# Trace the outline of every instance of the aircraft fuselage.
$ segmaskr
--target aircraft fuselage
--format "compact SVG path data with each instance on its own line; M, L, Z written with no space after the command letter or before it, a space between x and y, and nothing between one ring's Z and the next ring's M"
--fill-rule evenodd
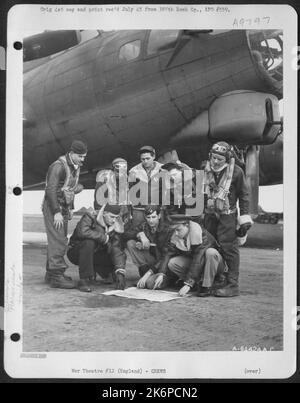
M70 49L24 75L24 187L44 181L48 166L60 155L67 151L73 138L82 138L88 145L89 152L85 167L88 172L95 172L99 169L109 166L113 158L120 156L128 160L130 167L138 161L137 150L141 145L150 144L162 152L167 150L171 138L202 112L206 110L217 97L228 92L243 89L270 93L280 98L283 90L277 85L272 85L267 76L261 73L251 51L246 31L230 31L217 34L200 34L190 38L181 38L181 43L149 55L149 37L151 30L110 32ZM185 162L198 168L202 160L206 158L210 143L208 138L199 139L199 146L196 151L194 145L189 154L184 146ZM131 60L120 59L120 50L128 43L139 44L138 56ZM180 158L180 149L177 150Z

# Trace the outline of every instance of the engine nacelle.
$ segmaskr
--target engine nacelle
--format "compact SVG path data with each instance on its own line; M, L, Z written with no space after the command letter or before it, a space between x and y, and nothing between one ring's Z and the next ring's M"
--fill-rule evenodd
M238 145L263 145L272 144L276 139L282 129L280 117L279 102L276 96L269 94L250 91L235 91L223 95L213 101L208 110L206 110L199 115L179 132L170 140L170 144L175 147L184 145L188 143L197 145L200 139L203 140L208 137L211 142L222 141L226 141L231 144Z
M259 164L260 168L259 175L260 175L259 184L263 186L268 185L272 185L279 184L283 183L283 133L278 136L278 137L274 144L260 147L259 156Z
M253 145L261 145L273 143L281 130L281 126L279 106L279 102L276 96L268 94L250 91L235 91L223 95L215 100L211 105L208 111L209 129L209 138L212 142L221 141L226 141L231 144L244 145L242 144Z

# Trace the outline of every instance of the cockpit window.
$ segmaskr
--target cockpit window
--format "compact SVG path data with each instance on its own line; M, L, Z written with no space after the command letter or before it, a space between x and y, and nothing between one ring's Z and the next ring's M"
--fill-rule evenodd
M175 47L179 32L179 30L152 30L149 37L147 52L148 55L156 54L157 53Z
M98 30L80 30L80 43L83 43L100 35L100 31Z
M139 56L141 47L141 42L140 40L136 40L125 44L120 48L119 55L119 60L122 61L129 61L135 59Z

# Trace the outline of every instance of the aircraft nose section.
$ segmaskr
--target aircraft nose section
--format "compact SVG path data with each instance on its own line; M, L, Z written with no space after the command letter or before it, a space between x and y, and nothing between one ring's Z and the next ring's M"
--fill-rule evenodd
M273 88L277 91L278 98L282 98L283 90L282 92L283 84L283 32L280 30L264 30L260 31L256 30L248 30L247 32L248 42L253 60L260 74L269 84Z

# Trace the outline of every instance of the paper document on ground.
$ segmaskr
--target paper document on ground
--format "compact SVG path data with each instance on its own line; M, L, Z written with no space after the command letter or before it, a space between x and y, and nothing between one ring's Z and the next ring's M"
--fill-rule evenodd
M158 290L140 289L135 287L131 287L124 290L115 290L109 291L102 293L105 295L113 295L128 298L139 299L143 299L151 301L160 302L164 302L169 301L173 299L181 298L177 292L164 291Z

